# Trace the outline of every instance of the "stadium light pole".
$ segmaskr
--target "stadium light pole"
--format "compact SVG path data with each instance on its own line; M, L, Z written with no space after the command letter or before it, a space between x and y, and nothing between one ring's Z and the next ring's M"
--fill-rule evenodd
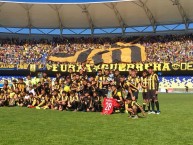
M91 36L95 35L94 34L94 24L91 16L88 10L89 5L78 5L80 4L76 5L81 8L83 14L84 13L85 14L89 24L89 26L91 30Z
M29 29L29 35L31 35L31 31L32 25L30 14L30 9L32 8L33 4L20 4L21 7L25 9L27 17L28 22L28 26L27 26Z
M153 29L153 31L155 34L157 27L155 18L150 10L146 4L146 3L141 0L137 0L139 1L133 1L133 3L137 5L143 9L150 22Z
M112 10L113 10L113 12L116 18L117 19L122 30L122 35L125 35L125 31L127 26L120 13L117 9L116 6L116 4L112 3L109 4L105 3L103 4L105 5Z
M171 0L172 4L175 6L177 6L179 12L182 18L182 20L185 26L185 30L188 30L189 28L189 18L188 18L186 13L184 9L179 0Z
M58 20L58 23L60 31L60 37L62 37L63 33L63 28L64 28L61 17L59 10L61 9L62 5L54 5L48 4L49 7L53 9L56 13L56 16Z

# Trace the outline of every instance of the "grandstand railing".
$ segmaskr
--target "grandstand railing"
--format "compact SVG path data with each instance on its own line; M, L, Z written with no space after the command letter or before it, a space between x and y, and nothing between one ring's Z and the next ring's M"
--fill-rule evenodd
M61 35L72 36L89 35L94 35L98 36L101 35L105 35L105 37L115 35L127 36L128 35L134 35L153 34L174 33L181 32L179 33L189 32L193 32L193 23L189 23L188 28L189 29L186 29L185 24L173 24L157 25L155 29L154 30L152 26L138 26L126 27L123 33L122 28L118 27L119 28L94 28L94 29L93 33L90 28L84 29L76 28L78 29L69 29L65 28L61 30L62 29L56 28L49 29L43 28L28 28L6 27L0 26L0 33L3 34L21 34L40 35Z

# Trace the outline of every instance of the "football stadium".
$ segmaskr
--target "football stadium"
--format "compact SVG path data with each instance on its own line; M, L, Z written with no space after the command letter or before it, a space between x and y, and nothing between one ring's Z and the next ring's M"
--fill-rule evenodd
M55 145L59 144L70 145L124 145L128 144L135 145L193 145L193 127L192 123L193 105L193 0L11 0L0 0L0 145Z

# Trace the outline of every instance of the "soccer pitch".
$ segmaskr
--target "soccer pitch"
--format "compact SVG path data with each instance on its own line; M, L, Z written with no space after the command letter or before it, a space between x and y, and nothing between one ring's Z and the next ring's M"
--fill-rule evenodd
M82 145L124 145L128 144L133 145L193 145L193 94L159 94L161 114L157 115L150 114L145 118L133 119L129 119L127 114L116 114L108 116L101 115L100 113L70 112L63 111L63 112L48 110L40 110L16 107L12 108L5 107L0 109L0 145L46 145L44 144L53 145L61 144L68 145L73 145L77 144ZM139 102L142 103L141 99Z

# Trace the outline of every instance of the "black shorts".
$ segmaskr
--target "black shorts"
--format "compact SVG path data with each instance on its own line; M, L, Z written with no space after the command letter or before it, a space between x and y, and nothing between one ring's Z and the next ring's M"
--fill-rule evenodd
M142 92L142 96L144 100L145 100L149 99L148 94L147 92Z
M104 97L108 94L108 89L99 89L98 91L98 95Z
M156 92L156 90L148 90L148 98L151 99L157 100L158 98Z
M138 91L136 92L134 91L132 92L134 97L135 97L135 98L137 101L138 97L139 92Z
M137 111L137 113L141 113L141 110L138 106Z

